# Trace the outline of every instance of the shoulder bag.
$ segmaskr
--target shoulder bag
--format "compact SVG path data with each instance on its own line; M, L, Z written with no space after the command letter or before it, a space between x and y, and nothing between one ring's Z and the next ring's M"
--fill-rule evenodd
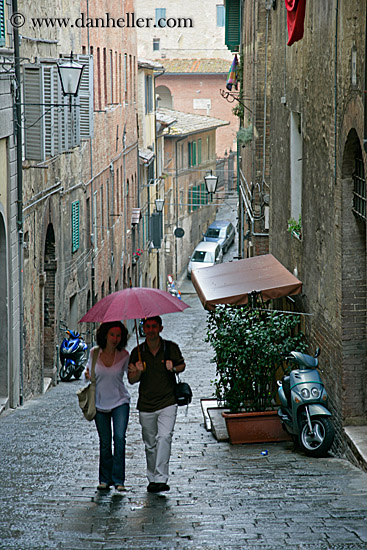
M192 400L192 392L191 388L188 383L181 381L178 373L175 374L177 378L174 391L175 393L176 402L178 406L184 406L189 404ZM169 353L167 349L168 347L168 342L164 340L164 354L165 360L169 360Z
M95 371L95 367L99 352L99 347L95 347L93 351L91 371L91 381L84 387L77 391L79 406L83 412L84 416L88 421L92 421L96 414L95 398L96 388Z

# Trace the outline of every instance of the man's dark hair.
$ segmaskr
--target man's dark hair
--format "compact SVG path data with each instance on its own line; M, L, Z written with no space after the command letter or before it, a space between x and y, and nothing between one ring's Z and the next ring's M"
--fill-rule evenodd
M119 343L115 348L120 351L126 346L127 342L128 332L125 326L119 321L115 321L111 322L102 323L97 330L96 335L97 344L101 349L105 349L107 342L107 334L110 329L116 327L121 329L121 339Z
M150 317L143 319L143 325L148 321L156 321L159 325L161 328L163 324L160 316L152 316L154 317Z

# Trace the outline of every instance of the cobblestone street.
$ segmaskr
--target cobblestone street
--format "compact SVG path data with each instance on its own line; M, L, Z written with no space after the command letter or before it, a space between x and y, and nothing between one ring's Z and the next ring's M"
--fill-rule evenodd
M83 382L61 383L41 397L28 402L23 407L0 416L0 472L2 483L1 491L0 548L6 550L54 549L143 550L176 549L215 550L270 549L367 549L367 475L344 460L332 457L325 459L311 459L293 450L293 443L267 444L268 456L261 455L264 445L232 446L227 442L218 443L204 427L199 398L211 397L210 381L214 376L214 367L210 362L211 353L205 341L205 312L195 294L185 294L183 298L192 306L183 313L164 316L163 337L176 340L182 348L188 367L183 377L193 388L194 398L186 416L184 407L179 410L173 445L170 481L171 491L163 496L146 493L145 460L136 410L137 387L131 387L132 405L127 441L127 494L122 496L113 493L103 496L97 495L98 469L98 439L94 424L84 420L78 408L75 392ZM186 281L183 286L187 289L192 284ZM135 344L131 337L129 347Z

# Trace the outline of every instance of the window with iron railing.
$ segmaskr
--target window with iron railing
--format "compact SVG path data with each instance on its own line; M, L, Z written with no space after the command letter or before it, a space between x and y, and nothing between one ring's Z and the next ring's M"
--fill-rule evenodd
M354 185L353 194L353 205L352 210L355 215L360 219L366 222L366 184L363 161L362 158L356 157L355 162L355 171L353 175L353 181Z

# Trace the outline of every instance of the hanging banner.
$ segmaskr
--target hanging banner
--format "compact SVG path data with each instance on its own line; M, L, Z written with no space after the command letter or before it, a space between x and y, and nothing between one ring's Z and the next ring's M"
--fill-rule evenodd
M300 40L303 38L304 30L304 22L305 14L306 0L285 0L285 3L287 11L288 40L287 45L290 46L295 42Z

